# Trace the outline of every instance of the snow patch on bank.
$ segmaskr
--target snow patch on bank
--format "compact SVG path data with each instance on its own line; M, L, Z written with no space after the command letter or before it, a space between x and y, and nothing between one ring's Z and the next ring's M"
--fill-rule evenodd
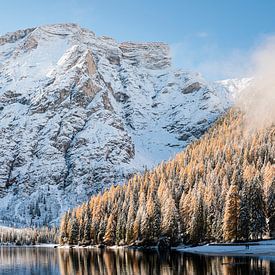
M210 244L193 247L179 246L174 249L180 252L191 253L202 254L215 255L246 256L268 256L275 259L275 240L264 240L266 241L252 242L254 243L230 244L220 244L222 245Z

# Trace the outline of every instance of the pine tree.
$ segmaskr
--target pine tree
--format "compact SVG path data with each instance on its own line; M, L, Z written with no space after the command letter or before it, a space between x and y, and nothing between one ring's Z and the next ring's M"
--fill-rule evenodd
M198 243L203 241L206 231L205 211L202 197L199 193L197 196L195 196L193 212L191 218L189 231L190 233L190 241L193 243Z
M84 244L90 244L91 240L91 223L92 223L91 219L91 215L89 207L87 207L87 210L84 217L84 227L83 238L82 240Z
M79 232L78 239L81 243L83 241L84 237L85 220L85 218L87 210L87 206L85 203L81 206L79 216Z
M59 243L62 245L66 244L68 241L69 234L68 233L68 226L70 217L70 213L69 212L65 212L65 213L62 218L61 220L60 229L60 236Z
M140 240L141 233L140 230L141 232L140 227L140 220L139 216L137 216L134 222L133 227L133 240Z
M134 240L134 230L135 214L135 210L133 198L132 196L129 203L129 208L127 216L126 231L126 243L129 244ZM136 229L135 231L137 231Z
M78 244L79 238L78 240L79 232L79 224L76 216L76 212L73 212L70 219L68 227L68 243L72 245L74 245Z
M253 240L255 240L262 237L266 229L266 222L265 207L263 191L260 185L261 179L259 173L257 173L254 178L251 185L250 194L250 204L249 202L250 210L250 234Z
M160 207L157 196L152 191L149 195L149 198L146 204L147 222L147 239L150 243L151 242L155 243L160 233L161 218Z
M104 243L106 243L108 245L113 245L115 243L116 233L116 223L115 218L113 214L110 214L109 218L108 219L107 225L104 237Z
M134 240L142 240L144 236L143 235L142 233L146 234L146 228L143 227L146 226L146 221L147 217L146 212L145 198L145 194L144 191L140 191L139 204L137 213L134 224L133 231L133 236ZM142 190L142 185L141 188ZM143 224L142 222L143 220Z
M250 212L249 208L250 208L249 194L250 190L248 186L246 184L241 191L240 202L240 211L238 229L238 236L240 240L244 240L245 241L249 240L250 233L249 229L250 225Z
M178 210L175 204L175 202L168 190L167 189L164 195L166 198L165 204L162 205L162 209L161 232L162 235L171 237L173 239L172 240L176 241L179 237L179 231L180 233L179 226L179 217Z
M187 193L182 193L182 195L180 201L179 209L181 225L181 228L184 238L185 243L190 237L190 232L192 213L193 208L194 210L195 205L193 204L194 200L192 195L190 191Z
M118 211L117 221L116 230L116 244L125 244L126 234L127 213L128 207L128 201L127 203L126 200L123 203L122 208L119 208Z
M238 239L238 229L240 210L240 198L237 185L236 184L232 184L229 189L228 195L227 195L224 215L223 222L223 236L225 241L234 241Z
M150 225L149 216L147 211L146 208L142 211L140 222L140 235L142 239L142 240L146 241L146 242L150 240Z
M272 227L275 220L275 171L274 166L272 166L269 161L264 169L263 180L263 187L265 203L267 219L268 231L269 235L271 233Z

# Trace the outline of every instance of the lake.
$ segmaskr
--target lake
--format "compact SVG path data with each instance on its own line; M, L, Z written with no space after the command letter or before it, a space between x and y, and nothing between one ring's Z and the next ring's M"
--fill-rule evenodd
M190 254L186 254L173 251L165 253L159 253L156 251L145 251L125 249L119 249L115 250L109 249L78 249L70 250L49 248L17 247L0 247L0 275L9 274L15 275L32 274L36 275L53 274L70 275L79 274L97 274L116 275L131 274L135 275L142 274L158 275L183 274L220 274L275 274L275 261L267 258L248 257L209 256Z

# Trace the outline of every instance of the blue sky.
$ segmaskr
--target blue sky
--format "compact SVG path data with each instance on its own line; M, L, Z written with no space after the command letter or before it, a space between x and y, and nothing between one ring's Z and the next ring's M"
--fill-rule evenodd
M200 71L207 78L214 79L237 76L244 72L249 63L250 53L265 39L275 33L275 1L261 0L211 0L130 0L63 0L11 0L1 1L0 18L0 34L15 30L39 25L64 22L74 22L91 29L99 35L108 35L120 41L130 40L135 41L161 41L169 43L175 65L187 69Z

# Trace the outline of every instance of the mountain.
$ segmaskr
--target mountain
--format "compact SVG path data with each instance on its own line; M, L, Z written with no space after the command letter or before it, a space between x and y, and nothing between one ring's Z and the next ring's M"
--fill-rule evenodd
M229 79L218 81L215 83L224 87L230 92L234 99L238 98L238 97L242 91L246 89L248 86L252 84L252 78L242 78L238 79Z
M137 43L127 42L119 43L108 37L98 37L92 32L73 24L57 24L17 31L0 37L0 209L0 219L2 223L19 225L44 224L57 221L58 216L69 208L85 200L91 195L108 187L113 183L122 183L137 171L142 171L170 158L200 136L231 106L234 93L221 83L207 83L199 74L172 68L168 45L161 43Z

